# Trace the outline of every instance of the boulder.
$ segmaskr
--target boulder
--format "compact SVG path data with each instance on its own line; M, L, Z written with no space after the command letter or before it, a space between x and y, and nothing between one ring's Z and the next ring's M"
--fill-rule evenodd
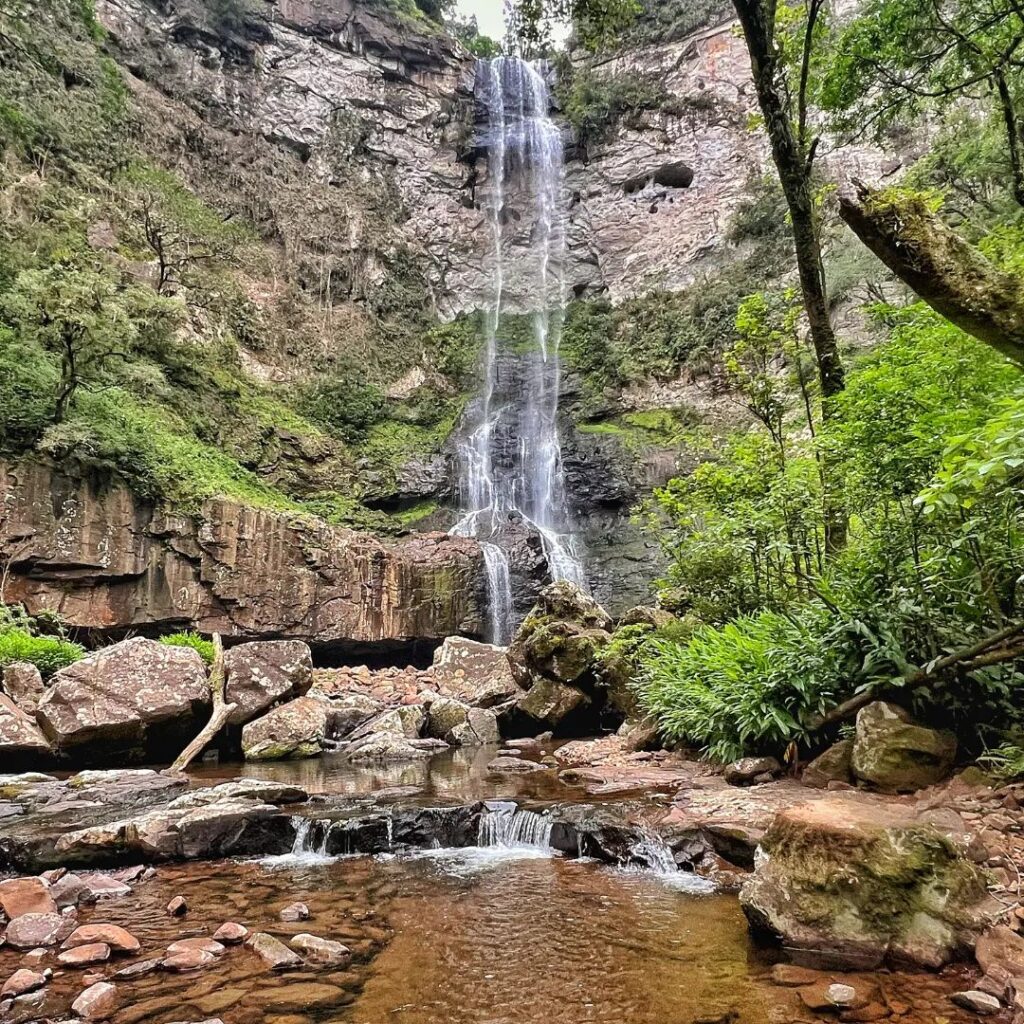
M731 785L741 786L768 780L781 773L782 767L774 757L747 757L731 763L726 766L723 774L725 781Z
M169 952L162 961L160 966L165 970L177 973L186 973L199 970L204 967L211 965L215 960L214 955L207 950L191 947L186 947L173 952Z
M23 968L19 968L5 982L0 990L0 998L15 998L36 991L46 985L50 975Z
M42 730L59 753L96 761L128 756L174 757L208 717L211 698L204 665L196 651L135 637L105 648L57 672L48 691L39 703L37 717Z
M83 967L109 960L111 955L111 947L104 943L89 943L65 950L58 955L58 961L62 966L77 967Z
M571 622L554 621L550 622L536 622L528 627L526 623L514 643L515 657L525 665L527 671L535 678L538 674L566 684L576 683L595 673L598 655L610 640L610 634L600 629L587 628Z
M113 924L104 923L79 926L71 933L63 944L64 949L69 949L84 945L90 945L98 943L106 944L114 951L127 954L136 954L140 952L140 943L138 939L124 928Z
M1003 1009L1000 1000L989 994L978 990L969 990L953 994L950 999L955 1005L968 1010L980 1016L990 1015L998 1013Z
M555 730L572 714L589 706L591 702L589 697L577 688L549 679L540 679L535 682L533 686L518 702L518 709L536 724L547 729Z
M309 758L322 754L329 729L332 712L328 702L311 696L303 696L278 706L262 717L246 724L242 731L242 748L246 760L264 761Z
M346 758L355 763L419 761L428 759L437 751L421 745L416 745L400 733L390 732L382 732L367 736L352 743L344 752Z
M435 653L433 663L434 678L443 692L474 707L494 707L516 698L520 692L505 650L499 647L460 637L448 637Z
M249 934L249 930L244 926L235 922L225 922L214 932L213 939L218 942L224 945L236 945L245 941Z
M930 729L912 723L908 714L896 705L878 701L871 703L858 713L852 753L852 769L857 778L886 791L899 792L914 791L937 783L948 775L953 765L957 746L955 736L949 732Z
M970 948L996 909L986 893L986 878L954 841L904 807L835 798L793 806L778 812L760 843L755 871L742 888L740 901L753 929L776 937L791 947L822 954L855 967L875 967L887 959L937 967Z
M304 696L312 685L312 656L308 644L297 640L247 642L231 648L225 653L226 701L238 705L228 722L235 725L243 725L281 701Z
M419 704L409 704L385 712L373 718L352 732L349 739L355 741L384 734L390 734L412 740L421 736L427 720L427 713L425 707Z
M197 950L215 957L223 955L225 951L224 945L213 939L199 936L175 941L168 946L166 951L168 956L173 956L191 950Z
M339 695L327 694L313 688L307 696L319 697L329 700L332 738L341 739L348 738L357 728L383 712L384 706L381 701L361 692L343 693Z
M644 625L656 629L664 628L680 622L677 616L670 612L660 608L648 606L637 606L626 611L620 618L618 622L619 627L634 625Z
M34 715L39 702L46 692L46 686L39 670L34 664L17 662L9 664L3 668L2 681L2 690L16 705L28 714Z
M428 708L425 735L439 739L456 746L475 746L498 743L500 738L497 716L491 709L471 706L449 697L439 697L432 700Z
M28 913L11 920L4 934L7 945L17 949L26 950L55 945L74 927L73 923L57 913Z
M825 789L830 782L848 783L853 781L852 760L854 741L850 739L844 739L834 744L807 765L801 779L804 785L814 788Z
M586 628L595 628L601 630L611 630L613 621L607 612L591 597L574 584L567 581L557 581L546 586L539 594L537 602L529 617L542 617L575 623Z

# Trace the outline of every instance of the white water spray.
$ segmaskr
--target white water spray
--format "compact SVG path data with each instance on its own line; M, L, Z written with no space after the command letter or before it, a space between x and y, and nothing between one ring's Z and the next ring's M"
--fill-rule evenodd
M486 107L489 192L486 209L492 237L491 300L485 316L484 386L475 421L460 449L463 517L451 532L478 539L483 547L490 600L490 638L497 643L507 642L514 626L511 569L501 537L511 518L520 518L540 535L550 577L586 587L586 577L570 526L558 425L560 381L559 349L566 297L564 272L565 214L563 140L559 128L550 118L551 97L542 69L517 57L503 57L478 63L476 93ZM499 339L505 291L507 198L511 184L519 185L532 204L531 266L517 269L526 272L534 340L532 351L517 357L525 363L523 393L502 396L499 385Z
M551 836L553 824L550 818L533 812L511 809L489 810L481 816L478 827L478 847L531 848L546 850L551 848Z

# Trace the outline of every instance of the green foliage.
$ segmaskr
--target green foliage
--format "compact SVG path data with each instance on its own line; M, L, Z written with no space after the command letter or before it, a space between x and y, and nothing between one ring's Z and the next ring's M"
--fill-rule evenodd
M451 34L474 56L480 59L489 59L500 55L502 51L501 45L491 38L480 33L476 16L471 16L466 18L450 17L446 20L446 26Z
M24 662L34 664L44 677L48 677L60 669L81 659L84 655L84 649L79 645L58 637L48 636L36 636L24 629L15 627L0 628L0 668L13 663Z
M977 759L982 766L999 780L1006 781L1014 781L1024 777L1024 749L1014 744L1006 744L988 751Z
M314 422L345 440L354 443L363 441L372 427L383 418L385 398L383 392L375 386L364 381L351 378L333 378L311 385L303 391L300 408L304 415Z
M645 111L658 109L668 97L664 86L656 77L632 73L623 73L612 75L596 73L587 68L572 74L567 81L560 82L558 92L563 112L581 144L587 146L603 142L620 123L631 125Z
M11 451L30 446L36 442L44 429L51 421L54 413L54 402L59 380L59 372L54 360L37 345L21 340L10 328L0 327L0 448Z
M184 631L165 635L159 638L159 642L171 646L191 648L199 654L207 666L212 665L214 658L214 645L212 641L206 639L194 631Z

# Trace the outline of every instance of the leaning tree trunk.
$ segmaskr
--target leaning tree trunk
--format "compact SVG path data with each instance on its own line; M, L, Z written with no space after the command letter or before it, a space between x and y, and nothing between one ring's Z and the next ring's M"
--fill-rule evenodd
M778 64L778 50L774 42L774 13L767 10L763 0L734 0L734 6L743 29L750 57L755 86L779 179L789 210L803 302L815 355L821 389L823 419L830 415L830 399L842 391L845 385L844 371L830 315L821 249L819 226L814 204L812 170L813 150L807 153L794 128L781 83L784 72ZM847 525L846 513L830 491L830 478L826 472L824 484L826 551L836 552L845 546Z
M856 179L840 196L840 216L872 251L926 303L969 334L1018 363L1024 364L1024 280L1001 271L932 212L922 198L874 191Z
M211 717L207 724L195 738L182 752L170 768L170 772L183 772L188 766L216 736L238 706L232 703L225 703L225 673L223 645L219 634L213 634L214 657L209 676L213 705Z

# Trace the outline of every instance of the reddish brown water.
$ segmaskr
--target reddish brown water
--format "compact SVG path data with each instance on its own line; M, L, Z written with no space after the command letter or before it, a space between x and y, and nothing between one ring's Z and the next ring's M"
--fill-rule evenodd
M152 974L135 980L117 981L121 1002L113 1024L159 1024L219 1017L227 1024L523 1024L685 1024L705 1021L758 1024L816 1020L792 990L776 987L765 976L770 961L751 944L735 896L694 894L662 878L543 855L538 851L467 850L379 860L359 858L302 866L280 859L272 864L227 862L161 867L156 878L137 884L135 895L82 911L82 921L109 921L129 927L143 943L142 959L159 955L169 942L186 935L209 935L224 920L235 920L284 939L302 931L346 942L356 957L345 969L306 968L275 975L246 948L229 949L213 966L193 975ZM882 976L888 996L914 1006L902 1022L968 1021L947 1002L959 979L916 975ZM60 971L41 1003L13 1018L22 1021L63 1014L82 986L84 971ZM296 899L310 906L311 920L288 925L278 919L279 909ZM168 917L163 907L177 893L185 893L191 910L183 921ZM0 977L13 972L22 955L0 948ZM879 978L860 976L853 984L876 989ZM100 966L108 977L127 960Z

